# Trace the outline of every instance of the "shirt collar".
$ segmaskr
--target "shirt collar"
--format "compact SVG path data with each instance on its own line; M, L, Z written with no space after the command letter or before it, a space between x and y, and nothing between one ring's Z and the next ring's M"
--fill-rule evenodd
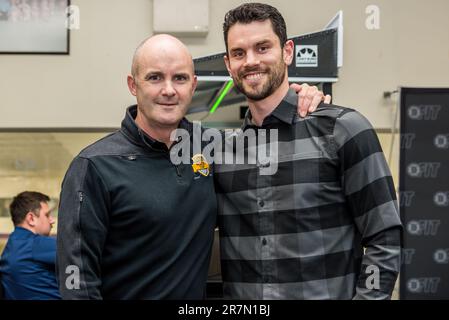
M272 121L273 117L284 122L288 124L293 124L295 119L297 115L297 108L296 108L298 97L295 91L289 88L289 89L283 99L279 104L272 112L272 113L265 118L263 122L262 127ZM253 127L255 126L252 121L252 116L249 108L245 116L244 122L242 128L244 130L251 126Z
M27 234L34 235L35 233L30 230L20 226L15 226L15 230L14 230L16 234L18 234L22 235Z
M156 140L139 128L135 121L137 114L137 105L133 105L127 108L125 117L122 122L121 129L124 134L135 143L141 146L148 146L154 149L161 150L166 150L167 148L165 144L161 142ZM182 118L177 128L181 128L187 130L192 137L193 129L193 124L186 119Z

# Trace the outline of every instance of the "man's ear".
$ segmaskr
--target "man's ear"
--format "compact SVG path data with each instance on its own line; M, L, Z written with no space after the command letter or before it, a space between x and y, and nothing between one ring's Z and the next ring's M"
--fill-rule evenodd
M292 40L288 40L285 44L283 50L283 55L284 61L286 65L290 65L292 63L294 52L294 43Z
M130 93L134 96L136 96L137 92L136 83L134 77L132 75L128 75L127 78L127 82Z
M232 77L231 71L230 68L230 63L229 59L227 55L224 55L224 61L227 69L230 76Z
M198 80L196 75L194 75L193 78L192 91L192 95L195 91L197 86Z
M24 221L26 225L33 227L36 225L36 217L34 213L30 211L26 214Z

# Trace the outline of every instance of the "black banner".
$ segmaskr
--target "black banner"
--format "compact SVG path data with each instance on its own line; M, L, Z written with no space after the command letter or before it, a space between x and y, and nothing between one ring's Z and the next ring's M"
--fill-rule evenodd
M401 127L400 174L400 202L401 218L404 226L402 264L400 278L400 299L449 299L449 89L401 88Z
M338 46L337 41L337 29L330 29L322 31L290 38L294 43L295 54L292 63L288 69L289 77L305 77L328 78L338 78L337 55ZM198 76L229 76L223 57L225 52L194 59L195 73Z
M338 78L337 56L337 29L331 29L292 38L290 39L294 41L295 49L295 55L292 64L289 66L288 71L289 77L321 77Z

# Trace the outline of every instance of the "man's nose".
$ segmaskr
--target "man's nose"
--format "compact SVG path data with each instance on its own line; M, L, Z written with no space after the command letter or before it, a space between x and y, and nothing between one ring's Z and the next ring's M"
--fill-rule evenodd
M257 65L261 64L260 63L259 56L252 51L248 51L246 55L245 66L245 67L249 67Z
M172 82L170 81L166 81L162 90L162 94L165 96L174 96L176 93L175 89Z

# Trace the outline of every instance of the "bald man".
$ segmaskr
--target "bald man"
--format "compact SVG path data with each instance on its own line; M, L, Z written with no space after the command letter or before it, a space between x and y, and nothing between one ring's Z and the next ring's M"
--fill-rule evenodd
M180 128L192 134L193 125L184 118L197 84L192 58L187 48L176 38L166 35L156 35L139 44L134 56L131 73L127 79L129 90L137 99L137 104L128 108L121 129L87 147L73 160L64 178L60 200L57 245L57 269L61 296L66 299L204 299L209 262L217 211L213 174L199 174L190 163L176 165L170 161L170 150L177 143L170 140L171 131Z

